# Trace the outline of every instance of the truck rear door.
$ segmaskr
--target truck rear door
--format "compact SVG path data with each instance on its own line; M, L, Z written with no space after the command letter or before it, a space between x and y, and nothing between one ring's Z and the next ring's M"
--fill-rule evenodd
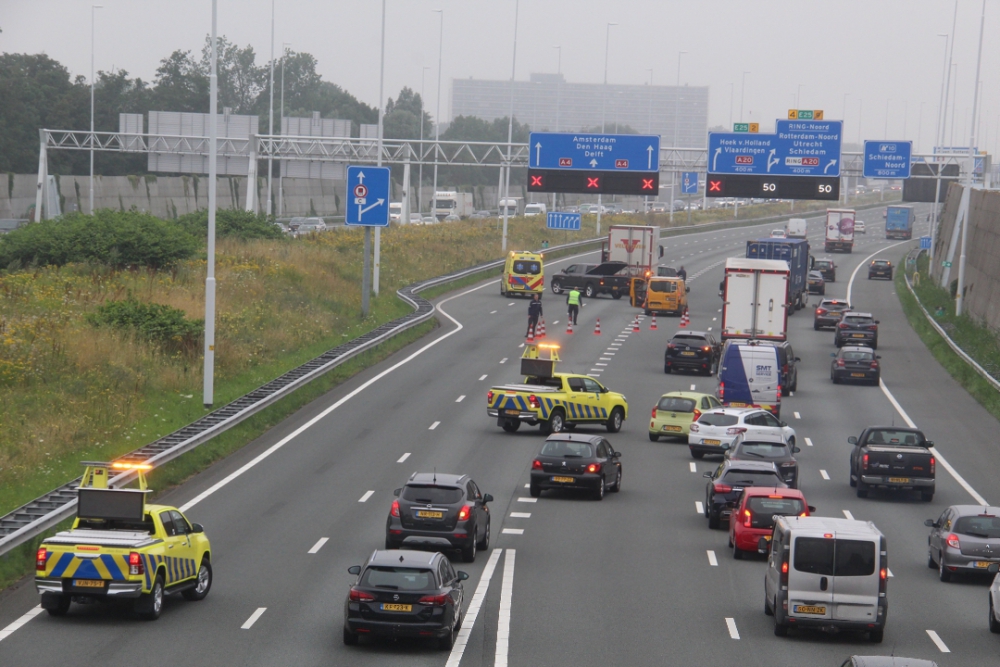
M728 270L726 276L723 310L723 337L752 337L753 317L753 307L755 292L755 276L754 271Z
M758 336L771 339L784 340L786 336L788 308L789 273L762 272L759 273L757 296L757 316L756 327Z

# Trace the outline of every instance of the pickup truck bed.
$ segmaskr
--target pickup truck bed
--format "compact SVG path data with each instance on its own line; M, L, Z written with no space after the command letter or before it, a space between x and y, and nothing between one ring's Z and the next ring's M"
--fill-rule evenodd
M893 427L869 427L856 439L854 451L851 456L851 486L856 486L858 498L867 498L870 488L919 491L924 501L931 501L935 492L935 457L928 447L934 443L926 440L918 430ZM900 436L895 438L881 438L875 433L890 433Z

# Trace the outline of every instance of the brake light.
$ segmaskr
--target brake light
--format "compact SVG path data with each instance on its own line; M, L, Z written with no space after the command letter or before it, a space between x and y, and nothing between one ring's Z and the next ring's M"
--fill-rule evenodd
M841 329L847 329L848 327L848 325L846 323L842 322L838 324L838 327Z
M867 328L872 331L877 331L877 325L871 325Z
M879 368L879 364L878 361L873 360L870 365L870 368L873 369L877 369Z
M452 601L450 595L427 595L422 597L418 600L418 604L433 606L445 606Z
M885 580L887 579L887 568L884 568L880 569L880 579Z
M957 535L951 532L946 539L947 546L956 549L960 549L960 544L959 539Z
M702 351L707 353L711 351L711 347L709 346L704 346L703 348L702 346Z
M47 550L45 547L40 547L36 553L36 570L44 570L46 567L47 557L48 559Z
M375 601L375 596L365 591L352 587L349 594L349 600L352 602L371 602Z
M469 519L471 515L471 507L468 505L464 505L460 510L458 514L458 521L464 521Z
M536 409L540 408L540 404L539 400L537 396L532 394L533 395L529 395L528 400L531 407Z
M930 474L933 475L935 474L936 465L936 461L935 457L932 456L930 459Z
M695 421L699 419L701 415L701 411L696 408L693 411L692 416L693 414L692 420Z
M601 463L592 463L587 466L586 471L589 473L596 473L601 471Z
M787 586L788 582L788 578L789 564L787 558L789 553L786 551L783 556L781 567L781 571L780 582L782 586Z
M400 517L400 508L398 500L393 500L390 511L391 516L396 517Z
M732 487L728 485L717 482L713 484L713 489L715 493L723 494L732 492Z
M718 391L718 396L721 401L724 397L724 382L720 380Z
M145 574L144 563L141 556L138 552L130 552L128 557L129 569L129 575L141 575Z
M492 404L494 397L494 391L490 390L487 395L488 404Z
M532 464L532 469L535 470L543 470L543 468L542 464L539 460L535 459Z
M822 315L827 313L828 311L825 309L821 308L817 308L815 312L816 312L817 315Z
M788 374L788 365L786 364L784 364L782 368L782 372L786 375Z
M746 432L748 428L742 427L729 427L726 432L727 435L737 435Z
M748 510L744 510L744 514L743 527L751 527L752 515L751 511L747 509Z
M842 368L846 366L845 361L844 359L838 359L836 362L837 367L838 367Z
M672 343L668 343L667 348L670 349L675 349L676 346Z
M863 455L862 460L862 468L865 470L869 469L868 468L869 462L869 456L867 453Z
M655 419L657 415L657 408L654 406L652 409L651 414L651 418Z

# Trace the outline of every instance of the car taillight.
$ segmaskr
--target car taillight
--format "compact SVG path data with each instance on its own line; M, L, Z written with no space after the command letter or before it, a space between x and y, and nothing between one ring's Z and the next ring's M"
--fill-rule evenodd
M868 468L869 462L869 456L867 453L863 455L862 460L862 468L865 470L869 469Z
M870 368L873 369L877 369L879 368L879 364L878 361L875 361L873 360L870 365Z
M370 593L352 587L349 594L349 600L353 602L371 602L375 601L375 596Z
M422 597L418 600L418 604L433 606L445 606L452 601L450 595L427 595Z
M541 462L537 459L535 459L532 464L532 469L535 470L543 470L543 467Z
M704 346L703 348L702 346L702 351L707 353L711 351L711 347L709 346Z
M47 549L44 547L40 547L36 553L36 570L44 570L46 566L47 558Z
M720 483L713 483L713 489L715 493L723 494L732 492L732 487L728 485Z
M494 391L490 390L487 395L488 404L492 404L494 397Z
M129 569L129 575L141 575L145 574L144 564L141 555L137 552L130 552L128 557Z
M531 407L536 409L540 408L540 404L539 400L537 396L532 394L533 395L529 395L528 400Z
M400 517L400 508L398 500L393 500L390 511L391 516L396 517Z
M721 401L724 397L724 382L720 381L718 391L718 397Z
M935 457L932 456L930 459L930 465L929 463L930 473L932 475L934 475L936 470L936 461Z
M744 427L731 427L726 430L726 435L737 435L745 432L748 430Z
M782 374L783 372L786 376L788 373L788 366L789 365L785 364L782 367Z
M458 520L463 521L468 520L471 515L471 507L468 505L464 505L460 510L458 514Z
M867 327L869 331L870 330L873 331L877 331L877 325L871 325Z
M822 315L827 313L828 311L825 309L821 308L817 308L815 312L818 315Z
M782 468L794 468L797 464L794 462L785 462L780 464L781 469Z
M841 329L847 329L848 327L849 326L845 323L842 322L838 324L838 327Z
M670 349L675 349L676 346L672 343L668 343L667 348Z
M654 406L652 409L651 414L651 418L655 419L657 415L657 408Z
M587 466L586 471L589 473L595 473L600 472L601 468L601 463L592 463Z
M752 519L752 514L750 510L746 509L743 514L744 514L743 527L751 527Z
M701 412L701 411L696 408L693 411L692 416L693 414L692 419L693 421L697 421L700 417L702 413Z
M836 362L837 367L838 367L842 368L846 366L845 361L844 359L838 359Z
M789 564L787 558L788 554L786 552L782 561L781 568L781 573L780 582L782 586L787 586L788 582L788 578Z
M947 546L956 549L960 549L960 544L959 539L957 535L951 532L946 539Z

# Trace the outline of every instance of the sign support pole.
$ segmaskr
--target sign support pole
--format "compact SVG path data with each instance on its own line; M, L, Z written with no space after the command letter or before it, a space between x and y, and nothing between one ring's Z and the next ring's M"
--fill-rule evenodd
M370 293L369 281L371 262L371 242L372 236L371 231L371 227L366 226L364 232L363 259L362 292L362 312L363 318L367 317L369 313Z
M380 79L378 117L377 156L377 166L382 167L384 105L383 101L384 71L385 24L386 16L386 0L382 0L381 37L380 66ZM373 292L377 298L379 293L380 277L380 227L375 228ZM391 199L391 180L390 182L390 201Z
M209 131L209 171L207 224L208 228L207 253L207 265L205 291L204 369L203 374L203 405L209 409L214 402L214 363L216 282L215 277L215 246L217 191L217 122L218 118L217 103L217 0L212 0L211 31L210 100ZM253 189L254 180L248 179L248 191ZM251 156L250 165L255 165L255 156Z

